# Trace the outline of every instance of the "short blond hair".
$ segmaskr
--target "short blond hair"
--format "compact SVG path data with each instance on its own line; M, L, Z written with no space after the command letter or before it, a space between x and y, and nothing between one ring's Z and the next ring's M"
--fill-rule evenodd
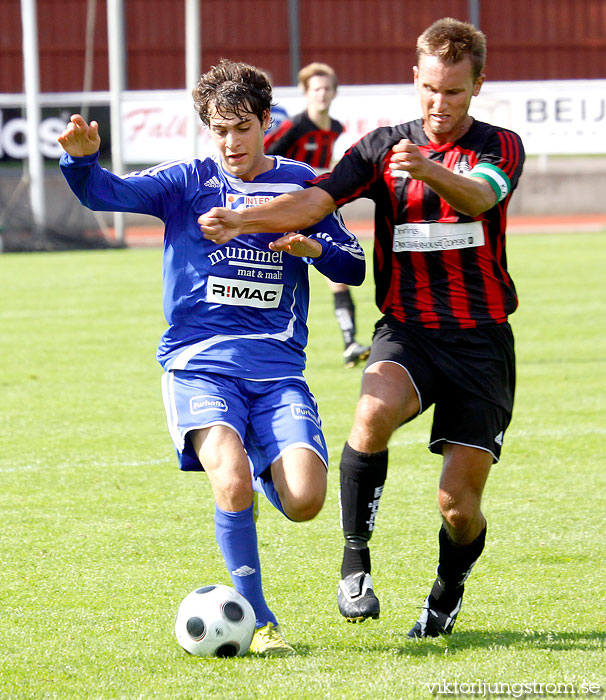
M417 61L423 55L434 56L439 58L445 62L453 64L458 62L467 56L472 63L474 80L478 79L483 71L486 58L486 39L484 34L473 25L453 18L447 17L436 21L425 30L418 38L416 48Z
M312 62L300 70L298 74L298 84L301 89L306 92L311 78L317 76L326 76L332 79L334 89L336 90L338 86L338 82L336 74L333 68L327 64L318 62Z

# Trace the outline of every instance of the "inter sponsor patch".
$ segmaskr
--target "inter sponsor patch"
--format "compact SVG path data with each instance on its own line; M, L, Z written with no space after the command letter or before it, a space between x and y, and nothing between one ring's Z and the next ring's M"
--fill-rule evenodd
M283 288L283 284L270 284L246 280L238 280L209 276L207 280L207 290L206 301L210 303L218 303L230 305L245 306L259 308L278 308L280 303Z
M228 408L226 401L221 397L206 395L199 395L190 398L189 404L190 408L190 413L194 415L202 413L206 411L214 411L216 410L226 412Z
M226 203L227 207L233 210L237 210L244 209L264 204L273 200L274 196L272 195L229 194L226 198Z
M311 409L309 407L302 404L291 404L291 413L293 418L303 420L309 420L314 423L320 429L320 422L318 417L316 413Z
M478 221L466 223L408 223L394 226L393 252L427 252L476 247L484 245L484 234L482 223Z

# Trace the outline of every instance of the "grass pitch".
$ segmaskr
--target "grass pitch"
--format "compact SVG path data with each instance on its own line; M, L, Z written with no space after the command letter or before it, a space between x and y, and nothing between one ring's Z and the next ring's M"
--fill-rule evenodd
M154 348L165 324L161 315L161 254L159 249L0 256L1 299L0 368L0 497L2 520L0 555L0 698L26 700L247 698L310 699L415 699L447 695L491 697L568 696L601 697L606 691L606 631L604 542L606 477L604 450L606 235L513 236L509 241L510 266L522 304L512 319L517 341L519 382L513 422L507 434L501 463L493 468L483 504L489 525L487 547L469 582L462 611L451 638L417 641L405 638L434 577L439 521L435 495L441 460L427 452L429 414L396 432L390 445L390 469L372 544L375 584L382 603L382 620L349 626L338 615L335 598L342 544L337 505L338 463L359 391L360 371L341 368L341 344L328 288L313 272L308 380L319 402L331 457L328 498L323 512L310 524L292 525L263 502L258 528L266 594L298 656L287 659L197 659L184 654L173 637L173 621L180 600L199 583L230 583L213 536L213 500L204 476L179 472L165 424ZM370 274L363 288L355 291L360 340L368 340L376 317Z

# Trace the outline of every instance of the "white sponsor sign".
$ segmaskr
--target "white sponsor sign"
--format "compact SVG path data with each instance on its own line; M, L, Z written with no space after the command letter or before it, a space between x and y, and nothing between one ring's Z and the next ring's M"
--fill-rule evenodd
M199 395L194 397L190 398L190 412L192 415L196 415L206 411L218 410L224 412L228 411L228 407L226 402L223 398L209 395Z
M319 421L317 416L313 410L306 406L302 404L291 404L291 413L293 418L299 420L308 420L314 423L318 427L320 427Z
M207 282L207 302L261 308L278 308L283 288L283 284L269 284L244 280L217 277L210 275Z
M528 154L606 154L606 80L576 81L487 82L482 88L480 95L472 100L470 112L475 118L514 130L521 136ZM122 107L125 161L129 163L150 163L193 156L187 135L187 118L193 108L188 92L170 91L162 94L161 100L149 93L128 92ZM332 116L342 122L346 129L335 145L335 157L339 158L350 146L376 127L408 121L420 117L419 99L412 84L394 85L341 86L331 109ZM291 116L305 108L304 98L297 87L274 89L274 100ZM206 129L200 124L197 157L204 157L215 151Z
M429 252L439 250L461 249L482 246L484 242L484 232L480 221L465 223L408 223L394 226L393 252Z
M575 154L606 154L606 80L578 80L574 81L548 81L486 82L478 96L472 100L470 113L478 119L514 130L521 136L528 154ZM190 90L169 90L165 91L125 91L122 100L122 113L124 162L128 164L154 164L168 160L207 156L215 151L207 129L199 124L196 154L187 133L188 121L194 111ZM335 143L335 157L340 157L347 148L376 127L408 121L420 117L419 99L411 83L392 85L341 86L330 113L345 125L346 131ZM26 157L27 149L25 122L20 116L0 121L0 154L19 159ZM109 104L108 93L41 93L40 105L57 107L81 103L85 96L97 105ZM297 87L279 87L274 90L277 115L293 115L305 108L304 97ZM55 139L64 126L63 121L54 117L41 121L39 133L41 151L49 157L59 157L61 150ZM24 95L0 95L0 108L24 106Z
M124 159L126 163L152 163L189 158L193 156L188 131L189 117L194 108L190 97L179 92L165 94L162 100L153 99L153 93L145 93L138 99L126 99L122 105L122 112ZM215 151L207 129L199 121L198 134L198 155L205 156Z
M528 154L606 154L606 80L576 81L485 82L478 97L472 99L470 113L477 119L513 130L520 135ZM374 86L341 86L331 109L331 115L345 125L346 131L335 143L335 157L339 157L354 143L371 130L380 126L397 124L421 117L418 96L412 84ZM305 108L304 100L296 92L295 88L275 89L275 98L291 116Z

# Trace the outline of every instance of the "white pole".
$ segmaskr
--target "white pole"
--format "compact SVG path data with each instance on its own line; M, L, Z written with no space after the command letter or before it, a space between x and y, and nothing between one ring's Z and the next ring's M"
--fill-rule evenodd
M114 173L120 175L124 174L122 140L121 95L125 88L125 43L124 20L124 5L123 0L107 0L108 42L109 73L110 95L110 118L112 169ZM115 238L119 243L124 242L124 213L117 211L114 215Z
M186 89L188 96L200 78L201 72L201 42L200 37L201 25L199 0L186 0L185 29L186 37ZM187 130L188 128L188 139L192 152L192 157L196 157L198 153L198 137L200 122L199 117L193 107L190 97L187 102L188 110Z
M40 88L39 73L37 17L35 0L21 0L22 30L22 43L27 134L30 198L35 232L38 236L43 231L46 221L46 211L44 173L44 163L39 144L39 126L41 119L39 96Z
M300 66L301 53L300 46L299 6L299 0L288 0L289 46L290 44L290 76L292 85L297 85Z
M480 0L469 0L469 22L474 25L478 29L480 29Z

